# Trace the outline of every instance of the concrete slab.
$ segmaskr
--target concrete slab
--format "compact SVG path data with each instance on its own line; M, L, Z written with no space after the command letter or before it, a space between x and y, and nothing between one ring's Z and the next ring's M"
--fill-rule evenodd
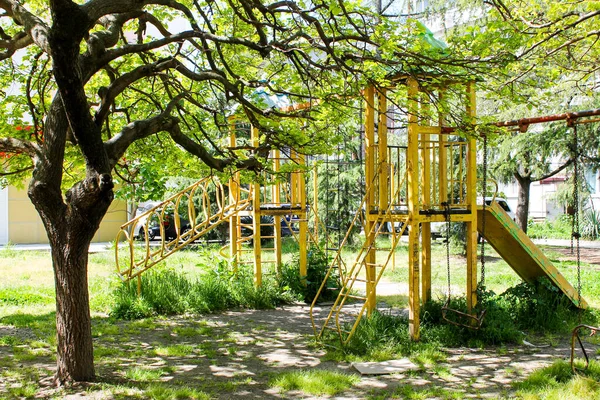
M381 375L403 373L412 370L416 370L420 368L408 359L404 358L405 359L382 361L384 362L368 362L354 363L351 365L363 375Z

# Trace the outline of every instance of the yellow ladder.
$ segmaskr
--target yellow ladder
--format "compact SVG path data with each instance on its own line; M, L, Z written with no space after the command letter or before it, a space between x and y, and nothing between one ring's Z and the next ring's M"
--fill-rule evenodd
M340 246L310 307L310 318L317 339L321 339L327 330L336 332L342 344L348 344L368 306L368 301L394 254L396 247L408 224L405 220L401 232L396 232L394 228L390 234L390 248L377 248L377 238L388 233L381 230L386 222L392 220L393 203L389 202L384 212L379 212L378 223L372 223L370 232L366 232L366 239L350 268L343 275L340 291L335 301L330 306L318 305L319 297L327 288L329 279L343 262L342 255L343 246L347 241L350 231L361 217L361 213L366 202L366 195L355 215L347 234ZM385 261L380 264L367 262L367 256L372 251L387 251ZM365 271L367 267L374 267L376 271L375 280L367 281ZM364 295L357 294L352 290L357 282L364 283L366 287ZM365 192L369 194L369 186ZM326 311L327 316L322 318ZM401 190L399 184L397 191Z
M139 276L158 263L201 237L249 206L250 199L240 199L232 200L227 194L223 185L214 177L207 177L195 183L121 226L116 238L115 255L116 267L120 277L126 281ZM159 243L150 243L152 228L151 222L159 225L161 237ZM165 224L169 218L174 225L175 237L167 239ZM189 226L182 226L180 214L180 209L186 209ZM201 205L197 210L194 200ZM120 251L125 248L124 252Z

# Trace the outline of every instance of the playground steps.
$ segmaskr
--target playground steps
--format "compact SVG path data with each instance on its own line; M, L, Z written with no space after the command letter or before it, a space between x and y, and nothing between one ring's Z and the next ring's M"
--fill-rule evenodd
M484 208L479 205L477 223L479 232L497 252L515 271L524 281L531 282L540 277L546 277L571 300L574 305L580 308L587 308L587 303L583 298L579 298L577 291L563 276L552 263L499 205L495 202L485 208L485 232L483 228Z

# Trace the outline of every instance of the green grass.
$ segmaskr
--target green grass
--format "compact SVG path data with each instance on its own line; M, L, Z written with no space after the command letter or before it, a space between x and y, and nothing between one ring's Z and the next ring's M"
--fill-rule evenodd
M279 374L271 380L270 385L277 388L282 392L293 391L301 391L307 394L317 396L325 395L332 396L339 394L350 388L361 380L358 376L331 371L315 369L310 370L306 370L287 372Z
M591 361L588 369L580 372L580 374L574 374L568 361L559 360L547 367L537 370L524 380L513 385L517 391L517 398L531 400L537 399L560 400L579 400L596 399L600 398L600 364L595 361ZM578 367L583 367L579 363Z

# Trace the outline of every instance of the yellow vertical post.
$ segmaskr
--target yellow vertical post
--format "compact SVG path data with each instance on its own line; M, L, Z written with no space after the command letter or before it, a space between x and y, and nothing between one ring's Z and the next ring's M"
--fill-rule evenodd
M302 212L300 216L299 229L299 274L305 284L306 284L307 268L307 247L308 225L306 207L307 207L306 194L306 185L304 173L298 173L297 184L297 192L298 198ZM305 157L296 153L298 165L304 166L305 162Z
M229 221L230 227L229 231L230 247L230 258L233 263L234 272L237 272L239 261L239 245L238 241L239 215L236 213L230 217ZM229 200L231 204L237 203L240 199L239 172L235 172L229 180ZM229 139L229 144L233 149L236 145L235 120L232 116L229 120L229 130L230 134Z
M448 196L448 181L447 158L446 138L444 134L440 133L438 143L439 148L438 153L439 185L439 203L449 201ZM444 112L445 108L444 101L444 89L440 90L439 99L440 104L439 123L440 127L445 126L445 117Z
M476 151L476 139L469 139L467 149L467 179L467 207L470 212L469 220L466 224L467 256L467 286L466 290L467 296L467 307L470 314L477 301L477 203L477 192L476 188L477 180ZM476 103L475 86L474 82L469 82L466 87L467 91L467 100L466 111L471 123L474 124L476 115Z
M378 154L378 164L382 167L379 171L378 181L379 197L378 205L380 214L388 207L388 194L389 186L388 181L387 154L387 101L385 88L378 92L378 127L377 132Z
M282 255L282 236L281 225L282 217L279 215L274 215L274 248L276 261L276 265L277 273L281 275ZM272 186L272 199L273 203L279 206L281 205L281 184L277 180ZM274 151L273 168L276 174L280 169L280 153L279 149Z
M313 234L314 240L318 241L319 218L318 199L318 170L317 163L315 163L313 169L313 202L312 206L314 217L314 227ZM306 217L308 218L308 211L307 209Z
M367 186L366 201L366 222L365 226L366 242L369 244L373 244L375 240L375 231L374 226L375 222L370 217L370 212L375 209L375 190L374 179L377 168L375 154L375 106L375 101L374 88L370 86L365 89L364 98L365 96L365 144L366 148L365 167L365 177ZM370 247L364 259L366 275L367 285L373 285L370 278L374 275L368 271L370 267L374 267L376 260L376 250ZM376 307L375 298L375 290L367 300L367 312L369 316Z
M254 277L255 286L260 286L262 283L262 271L261 248L261 236L260 227L261 223L260 202L260 194L261 185L258 183L253 183L252 198L253 233ZM259 141L259 133L256 127L252 126L251 131L251 136L252 144L255 148L258 147Z
M430 222L426 222L421 225L422 244L421 251L421 263L422 267L421 278L421 292L422 302L425 303L430 300L431 296L431 227ZM422 196L422 208L429 208L431 201L431 194L432 190L431 177L430 139L431 135L427 133L420 134L421 140L421 152L422 164L421 178ZM425 121L430 125L431 121L429 117L429 106L422 99L421 104L421 111Z
M418 340L420 335L419 329L420 325L420 298L419 293L420 287L419 283L420 279L419 234L419 158L419 145L418 140L419 136L418 127L418 82L413 78L408 78L407 82L408 94L408 138L407 161L408 202L409 242L409 263L408 267L409 273L409 329L410 337L414 340Z

